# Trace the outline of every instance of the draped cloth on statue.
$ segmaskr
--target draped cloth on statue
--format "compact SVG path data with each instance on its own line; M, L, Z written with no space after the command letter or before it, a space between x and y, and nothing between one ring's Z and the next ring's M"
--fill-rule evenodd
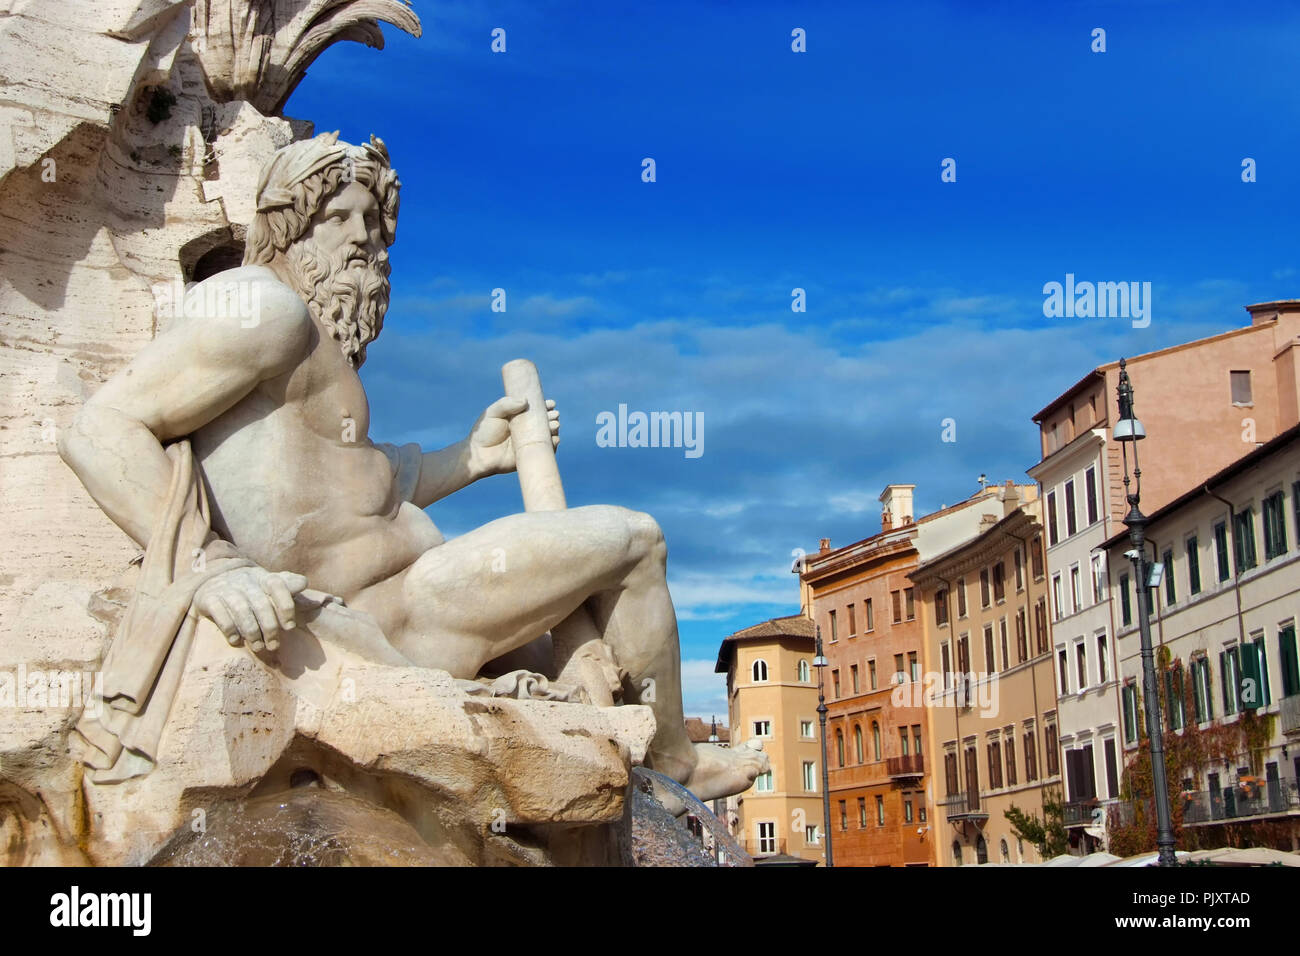
M172 463L172 476L166 499L145 552L141 572L129 608L102 666L103 682L94 707L84 711L76 729L89 744L84 760L95 783L111 783L146 774L154 767L159 742L188 658L198 620L191 606L197 589L210 578L227 570L255 564L211 531L209 505L188 439L171 443L165 450Z

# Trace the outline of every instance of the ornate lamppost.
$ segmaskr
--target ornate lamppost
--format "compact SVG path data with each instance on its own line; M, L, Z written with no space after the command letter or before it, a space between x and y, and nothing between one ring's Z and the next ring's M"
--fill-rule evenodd
M1121 445L1124 467L1123 483L1129 511L1122 522L1129 528L1133 549L1127 553L1133 564L1139 624L1142 671L1157 828L1158 866L1176 865L1175 842L1171 823L1172 817L1166 774L1163 734L1149 616L1150 595L1149 588L1155 585L1150 579L1145 550L1145 528L1149 519L1139 511L1141 473L1138 461L1137 442L1145 437L1145 431L1133 410L1134 389L1126 369L1126 361L1121 357L1118 391L1119 417L1111 435ZM1135 486L1131 494L1127 448L1133 446L1133 477Z
M828 763L827 718L828 709L825 703L824 690L824 671L828 663L823 653L821 630L819 624L816 629L816 652L814 663L818 677L818 696L819 704L817 709L820 722L823 807L823 831L825 839L825 859L827 867L833 867L832 831L831 825Z

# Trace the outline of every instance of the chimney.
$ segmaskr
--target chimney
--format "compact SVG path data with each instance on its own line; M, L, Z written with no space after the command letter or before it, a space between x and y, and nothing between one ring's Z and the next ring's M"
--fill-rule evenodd
M909 524L914 520L913 511L913 492L916 486L912 484L891 484L886 487L879 497L882 504L882 531L886 531Z
M1004 507L1003 512L1004 517L1010 514L1016 510L1020 503L1020 494L1012 479L1007 479L1002 494L1002 499Z
M830 545L830 539L824 537L819 540L819 553L825 553L831 550Z

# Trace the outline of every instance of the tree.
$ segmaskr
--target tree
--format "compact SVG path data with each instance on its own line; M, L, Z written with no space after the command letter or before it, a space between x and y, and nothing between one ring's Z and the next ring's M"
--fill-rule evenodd
M1017 837L1033 844L1045 861L1068 851L1068 838L1064 823L1064 807L1060 788L1049 788L1043 792L1043 817L1041 821L1035 813L1027 813L1014 804L1003 813Z

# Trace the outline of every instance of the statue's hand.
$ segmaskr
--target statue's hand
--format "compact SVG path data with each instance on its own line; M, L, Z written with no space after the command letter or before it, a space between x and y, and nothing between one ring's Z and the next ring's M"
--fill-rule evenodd
M471 429L468 440L472 466L479 475L507 473L516 470L517 464L509 427L510 420L528 408L527 400L504 397L489 405ZM559 414L554 401L547 399L546 404L553 445L558 448L559 440Z
M295 628L295 605L293 595L305 589L309 583L304 576L290 572L273 572L254 566L232 569L215 575L200 586L195 595L193 607L216 624L233 647L244 641L252 651L277 650L281 632Z

